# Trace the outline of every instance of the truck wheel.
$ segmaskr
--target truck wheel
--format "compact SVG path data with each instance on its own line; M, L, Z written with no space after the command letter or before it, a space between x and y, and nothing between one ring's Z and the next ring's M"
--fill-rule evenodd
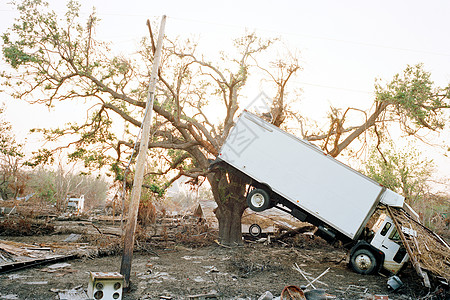
M247 199L247 203L250 208L254 211L259 212L263 211L269 208L270 203L270 199L269 195L265 190L261 189L254 189L248 194Z
M360 274L369 274L373 273L376 268L377 264L377 262L374 256L369 250L365 249L360 249L356 251L355 251L350 260L350 262L352 269L356 272Z

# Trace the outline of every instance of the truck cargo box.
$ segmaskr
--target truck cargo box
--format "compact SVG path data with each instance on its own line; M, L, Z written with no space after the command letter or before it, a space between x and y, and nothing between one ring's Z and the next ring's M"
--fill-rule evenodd
M252 114L244 111L239 118L220 151L219 158L254 180L269 187L274 192L325 223L351 239L357 239L379 202L403 203L403 197L385 188L376 182L324 153L317 147L288 133Z

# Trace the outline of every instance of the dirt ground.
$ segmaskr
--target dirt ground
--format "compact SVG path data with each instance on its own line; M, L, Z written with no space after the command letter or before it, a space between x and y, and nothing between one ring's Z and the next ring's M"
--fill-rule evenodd
M131 267L131 289L122 296L124 300L155 299L257 299L268 290L277 298L286 286L305 286L309 284L294 267L301 269L309 281L328 271L313 284L315 289L322 289L330 295L329 299L373 299L372 295L388 295L390 299L448 299L446 295L439 297L429 297L437 293L424 289L414 270L409 265L398 275L404 284L400 290L394 292L388 288L386 275L360 275L353 272L346 264L346 250L333 247L321 239L307 233L277 241L266 242L247 239L241 247L229 248L216 244L217 226L212 211L213 205L209 202L202 205L205 215L206 223L202 225L182 218L168 217L158 219L153 227L139 228L136 234L137 241ZM76 298L60 298L66 292L81 292L88 290L89 272L119 272L122 258L121 253L122 248L120 223L114 223L89 219L51 221L48 227L38 224L27 227L27 223L15 222L20 226L13 226L8 218L1 218L7 226L0 230L0 240L18 242L44 247L55 244L62 249L92 247L92 251L80 258L31 267L0 274L0 299L36 299L40 300ZM258 223L267 232L280 225L296 228L303 224L291 218L270 212L265 216L255 214L243 216L243 232L247 232L249 224ZM81 238L72 243L63 242L74 234ZM8 234L5 228L22 232L20 236ZM32 229L34 234L26 236ZM6 255L0 251L0 258Z
M201 297L189 298L189 296L204 294L214 294L220 299L257 299L268 290L275 296L279 296L285 286L293 285L298 286L307 285L307 282L298 271L293 269L294 263L311 278L315 278L328 269L330 270L314 283L315 288L325 289L328 294L333 295L335 299L366 299L369 294L388 295L390 299L418 299L426 295L427 291L421 288L412 269L408 268L399 276L405 284L401 291L393 292L387 288L387 277L372 275L361 276L351 271L344 261L345 251L332 247L320 239L301 235L295 238L295 245L274 243L267 245L262 243L246 242L244 246L231 249L223 247L214 243L200 248L193 248L179 244L166 248L149 247L134 254L131 273L131 290L124 294L123 299L206 299ZM121 255L77 259L53 264L34 267L7 273L0 275L0 299L59 299L58 292L72 289L87 290L89 271L118 272L121 264ZM25 242L63 239L68 235L55 235L40 237L1 237L1 239Z

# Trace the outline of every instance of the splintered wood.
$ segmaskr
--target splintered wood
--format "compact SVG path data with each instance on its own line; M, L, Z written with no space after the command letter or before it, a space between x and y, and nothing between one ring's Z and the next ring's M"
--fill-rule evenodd
M429 285L427 274L425 272L431 273L435 278L441 281L444 280L448 283L450 283L450 247L443 239L433 232L413 219L402 209L388 208L388 210L392 217L402 240L406 247L412 263L418 274L424 281L424 285Z
M54 243L44 244L42 243L34 245L4 240L0 240L0 273L8 272L15 270L51 262L57 262L62 260L85 257L93 257L98 256L99 249L96 247L90 246L84 243Z

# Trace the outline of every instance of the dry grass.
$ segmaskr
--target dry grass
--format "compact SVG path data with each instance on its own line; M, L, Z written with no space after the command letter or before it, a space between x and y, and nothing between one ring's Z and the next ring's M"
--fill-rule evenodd
M176 240L180 242L185 245L196 248L197 247L203 247L212 244L217 237L217 233L213 230L205 222L201 222L195 223L186 223L181 225L178 232L175 234Z
M157 214L155 205L149 202L140 202L139 205L138 218L138 222L144 227L148 225L154 224L156 220L156 216Z
M420 215L420 219L423 224L444 238L448 242L450 242L450 195L437 195L429 194L423 201L414 203L413 209Z
M0 222L0 231L1 235L8 236L22 236L43 235L47 235L52 233L56 230L54 224L43 220L31 219L33 218L18 217L14 216L6 219Z

